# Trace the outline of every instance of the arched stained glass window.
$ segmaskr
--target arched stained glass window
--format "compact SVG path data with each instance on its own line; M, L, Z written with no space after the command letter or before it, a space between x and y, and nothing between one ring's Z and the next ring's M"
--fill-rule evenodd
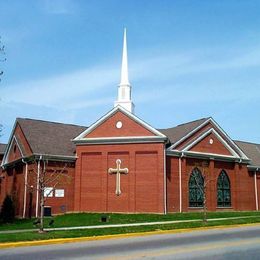
M230 207L231 205L231 195L230 182L229 178L227 174L223 169L219 175L217 183L217 206L220 207Z
M204 180L202 175L199 169L198 168L194 168L190 176L189 183L189 206L192 207L203 207L204 191Z

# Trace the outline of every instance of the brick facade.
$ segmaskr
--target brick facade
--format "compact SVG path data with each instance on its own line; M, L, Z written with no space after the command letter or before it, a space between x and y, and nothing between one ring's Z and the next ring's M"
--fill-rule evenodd
M156 139L158 134L140 120L135 120L119 110L107 118L85 135L82 143L76 143L73 155L74 160L70 161L65 158L59 159L35 156L27 138L19 124L16 125L6 157L8 162L7 166L1 170L0 204L8 193L15 199L16 215L25 217L34 216L39 209L39 194L37 203L36 179L39 163L41 171L45 162L46 177L51 176L54 180L47 183L46 187L54 187L53 196L46 199L45 205L51 207L53 214L61 214L67 212L102 212L147 213L183 212L203 210L202 208L189 206L189 180L193 169L197 168L205 174L205 181L208 181L206 188L206 204L209 211L237 210L257 210L256 193L259 205L260 197L260 177L248 169L248 162L235 157L239 152L235 144L214 124L207 122L199 129L189 134L174 147L173 154L169 153L171 146L162 139ZM217 207L217 183L218 177L222 170L226 171L231 187L231 207ZM115 168L117 159L121 160L121 167L129 170L128 174L120 174L121 193L118 197L115 193L116 187L116 175L107 173L109 168ZM57 184L52 174L64 171L68 180L61 181ZM56 189L64 191L64 196L59 197L56 193ZM115 127L118 121L122 122L122 128ZM126 142L119 138L127 138ZM98 142L99 138L106 141ZM186 155L183 151L191 153Z

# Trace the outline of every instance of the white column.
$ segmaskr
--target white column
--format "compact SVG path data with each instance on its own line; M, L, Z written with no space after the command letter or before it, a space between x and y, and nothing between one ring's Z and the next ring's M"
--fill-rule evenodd
M256 207L257 212L259 210L258 201L258 195L257 180L257 173L255 170L254 177L254 181L255 189L255 193Z
M166 188L167 190L166 185L167 178L166 175L166 148L164 144L164 214L168 213L167 212L167 199Z
M38 161L37 174L37 182L36 186L37 184L36 191L36 218L38 217L39 203L39 184L40 168L40 160Z
M182 160L180 156L179 159L179 211L182 212L182 165L181 160Z
M26 206L27 192L27 188L28 182L27 184L28 170L28 165L29 164L25 163L25 174L24 189L24 201L23 214L23 218L25 218L26 212Z

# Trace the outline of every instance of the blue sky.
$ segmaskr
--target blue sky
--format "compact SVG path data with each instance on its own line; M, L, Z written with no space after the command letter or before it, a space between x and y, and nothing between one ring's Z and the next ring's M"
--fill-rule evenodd
M129 75L133 91L133 100L136 106L136 115L157 128L165 128L204 117L212 116L232 138L260 143L260 1L220 0L213 1L199 0L168 0L104 1L50 0L18 1L0 1L0 33L2 41L6 47L6 62L0 64L0 68L4 70L4 75L0 84L0 122L5 126L0 142L7 142L11 129L16 117L24 117L84 125L91 124L113 107L113 103L116 97L120 74L123 28L127 26L128 38Z

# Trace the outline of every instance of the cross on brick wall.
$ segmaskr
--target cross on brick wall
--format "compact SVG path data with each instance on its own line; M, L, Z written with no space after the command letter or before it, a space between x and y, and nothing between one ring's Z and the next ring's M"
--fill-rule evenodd
M122 160L118 159L116 161L116 168L109 168L108 171L109 174L116 174L116 189L115 194L118 196L122 193L120 187L120 174L127 174L128 172L128 168L121 168L121 161Z

